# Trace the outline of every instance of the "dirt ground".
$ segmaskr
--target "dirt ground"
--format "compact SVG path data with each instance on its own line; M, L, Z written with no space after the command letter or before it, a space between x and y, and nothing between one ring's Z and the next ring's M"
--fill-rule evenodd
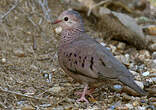
M15 9L14 9L5 17L0 21L0 86L0 109L17 110L60 110L67 109L65 110L86 109L107 109L109 108L113 110L111 107L120 105L122 110L128 110L128 106L127 104L132 105L133 109L137 110L139 107L150 108L147 110L154 110L154 105L150 104L148 98L144 97L138 97L130 96L125 93L120 94L120 93L113 92L106 88L98 88L94 93L95 100L88 97L88 98L91 103L88 105L84 103L76 103L77 96L73 92L81 90L83 86L76 82L65 74L60 67L58 63L57 56L57 51L59 36L54 33L54 28L57 26L52 26L45 18L42 10L39 4L38 4L32 0L20 0ZM50 9L51 9L50 14L53 21L62 11L68 9L60 0L49 0L48 4ZM0 0L0 15L4 15L15 3L15 0ZM100 38L98 38L99 33L96 32L95 28L90 22L85 19L85 24L89 34L95 37L99 41L104 41ZM136 49L133 47L126 48L128 49L131 48ZM123 54L121 51L119 54ZM136 52L139 54L139 51Z

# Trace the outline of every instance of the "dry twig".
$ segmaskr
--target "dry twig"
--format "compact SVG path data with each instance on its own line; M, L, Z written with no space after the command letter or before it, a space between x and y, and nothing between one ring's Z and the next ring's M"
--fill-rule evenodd
M3 15L0 17L0 20L2 20L7 17L9 13L15 9L19 3L19 0L15 0L15 4Z
M31 96L24 94L12 91L8 90L7 88L3 89L4 88L0 87L0 92L2 92L12 94L14 95L23 97L37 100L47 101L47 99L37 97L33 96Z

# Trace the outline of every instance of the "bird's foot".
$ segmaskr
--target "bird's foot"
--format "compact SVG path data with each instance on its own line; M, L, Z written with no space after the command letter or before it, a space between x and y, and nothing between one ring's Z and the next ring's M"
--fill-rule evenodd
M82 95L80 96L82 97L75 102L85 101L86 103L90 103L89 102L85 97L86 94L90 96L92 99L93 97L91 94L94 90L95 89L87 90L88 89L88 85L86 84L84 88L83 92L79 92L75 93L78 95Z
M90 96L93 100L94 98L92 95L92 94L94 91L94 87L93 89L87 90L85 94L86 95ZM80 96L84 93L82 92L76 92L73 94Z
M82 95L80 99L76 100L76 102L86 101L84 102L88 103L90 102L85 98L85 96Z

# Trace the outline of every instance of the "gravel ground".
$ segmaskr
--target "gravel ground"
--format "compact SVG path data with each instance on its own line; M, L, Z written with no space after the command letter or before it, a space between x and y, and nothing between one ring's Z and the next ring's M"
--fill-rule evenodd
M122 42L116 41L112 41L106 42L102 40L104 39L98 37L101 33L96 31L96 27L92 24L86 19L85 20L86 29L88 30L88 34L92 36L102 44L112 51L115 56L122 62L126 65L129 70L134 74L138 84L143 88L148 91L153 95L149 97L146 97L131 96L136 94L125 87L118 85L110 86L113 88L104 88L106 87L97 88L93 94L95 99L88 97L90 104L83 103L75 103L78 96L74 95L74 91L82 91L83 86L76 82L71 78L66 75L62 70L58 64L57 55L57 47L59 39L59 35L56 35L54 31L55 27L48 23L48 19L44 17L43 11L39 4L38 4L32 0L21 0L17 5L8 15L1 19L0 28L0 109L17 110L15 109L22 110L46 110L75 110L82 109L98 110L102 109L119 110L155 110L156 104L156 93L156 52L150 52L147 50L136 50L135 47L130 46ZM50 13L52 18L54 18L67 8L59 1L50 0L49 3ZM15 6L15 2L12 0L0 0L0 14L4 15L12 6Z

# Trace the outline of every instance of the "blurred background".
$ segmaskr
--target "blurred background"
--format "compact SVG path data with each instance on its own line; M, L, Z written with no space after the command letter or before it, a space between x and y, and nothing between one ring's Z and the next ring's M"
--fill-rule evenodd
M106 109L113 110L155 110L156 104L156 25L156 0L0 0L0 109L17 110L69 110L87 109L94 110ZM73 92L83 89L81 85L65 74L59 66L57 58L57 49L60 37L61 27L51 24L59 15L61 12L71 8L80 12L80 13L84 20L86 31L88 34L94 38L104 46L106 46L114 55L118 59L130 70L135 77L136 83L145 90L149 92L152 95L148 97L138 97L135 92L126 87L123 87L119 85L113 85L109 88L97 88L93 95L95 99L88 97L90 104L88 105L84 103L76 103L77 96Z

